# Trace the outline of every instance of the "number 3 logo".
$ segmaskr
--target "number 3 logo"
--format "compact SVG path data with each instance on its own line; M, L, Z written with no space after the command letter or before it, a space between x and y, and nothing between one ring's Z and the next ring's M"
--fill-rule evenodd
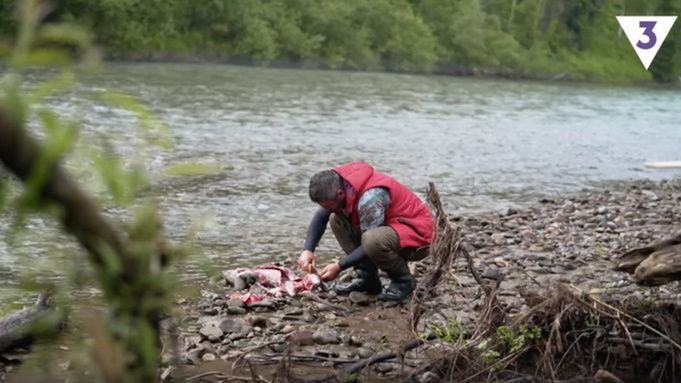
M640 39L636 45L639 48L647 50L653 48L656 44L657 38L653 30L657 22L655 21L639 21L639 27L644 29L642 34L648 38L648 42L643 43Z

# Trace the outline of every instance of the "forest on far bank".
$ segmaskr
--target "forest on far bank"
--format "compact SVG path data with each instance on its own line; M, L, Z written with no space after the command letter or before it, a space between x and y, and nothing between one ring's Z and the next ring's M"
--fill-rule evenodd
M44 22L67 21L86 26L109 60L169 59L239 60L261 65L280 63L305 67L426 72L432 71L530 78L550 78L558 75L576 80L600 82L627 83L646 81L678 82L681 74L681 21L677 21L648 71L644 69L614 16L621 15L681 15L681 0L294 0L60 0ZM0 39L11 41L16 32L16 0L3 0L0 4Z

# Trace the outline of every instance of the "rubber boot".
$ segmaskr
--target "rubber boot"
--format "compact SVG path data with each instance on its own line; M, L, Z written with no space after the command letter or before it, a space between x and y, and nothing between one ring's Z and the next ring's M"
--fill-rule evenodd
M388 275L391 280L389 286L378 296L378 300L400 302L406 299L415 289L415 280L410 271L406 262L402 262L399 266L389 272Z
M335 292L339 295L347 295L354 291L362 292L371 295L376 295L381 293L382 289L380 278L378 276L378 269L374 263L367 259L363 262L355 266L354 270L355 274L355 278L350 283L336 287Z

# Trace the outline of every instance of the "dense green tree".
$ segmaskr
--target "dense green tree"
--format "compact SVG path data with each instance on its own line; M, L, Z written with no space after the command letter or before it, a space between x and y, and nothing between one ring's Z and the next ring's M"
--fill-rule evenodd
M655 81L660 82L667 82L678 81L678 76L681 72L679 66L681 53L679 53L679 46L681 43L681 22L677 20L659 50L649 69ZM672 0L662 0L656 14L661 16L663 15L678 16L681 12L681 8Z
M614 16L638 14L679 14L677 0L323 0L61 0L47 21L67 20L79 23L89 28L108 56L133 59L149 55L198 56L246 59L265 64L282 60L301 65L325 66L335 68L429 71L438 66L514 73L538 77L567 74L572 78L606 81L634 81L650 79L665 82L676 78L681 70L680 26L676 26L648 72L643 68ZM0 36L13 36L16 25L15 0L0 1Z

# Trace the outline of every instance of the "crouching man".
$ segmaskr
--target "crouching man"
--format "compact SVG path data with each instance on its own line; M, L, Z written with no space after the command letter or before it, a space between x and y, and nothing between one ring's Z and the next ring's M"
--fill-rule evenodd
M318 172L310 179L309 194L312 201L320 205L309 225L303 250L297 263L305 271L310 265L315 266L315 250L329 223L336 238L347 257L338 262L327 265L320 273L322 279L326 281L334 280L343 269L354 268L355 276L351 283L335 288L338 295L346 295L355 290L373 295L379 294L378 299L386 301L403 301L415 290L415 281L409 270L408 262L421 260L428 256L429 247L434 235L435 227L433 216L423 201L405 186L389 176L374 170L369 164L362 162L352 162L332 169ZM384 291L377 273L380 268L390 277L390 283Z

